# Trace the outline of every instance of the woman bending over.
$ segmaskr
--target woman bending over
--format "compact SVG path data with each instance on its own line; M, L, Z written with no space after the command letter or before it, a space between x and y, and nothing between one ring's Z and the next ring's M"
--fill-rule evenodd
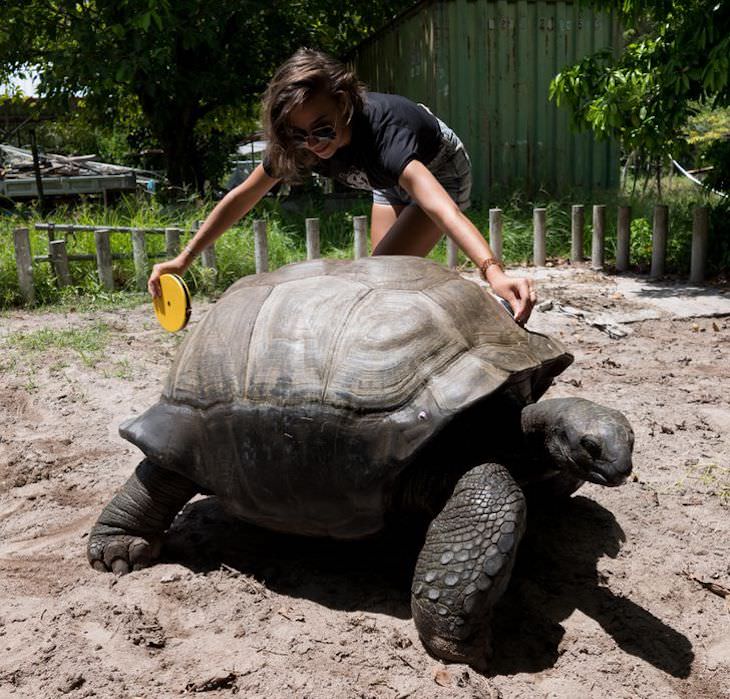
M153 297L160 294L159 277L165 273L182 274L199 253L245 215L279 181L298 182L311 171L339 181L353 188L373 191L371 230L373 254L427 255L445 232L476 265L495 293L508 302L518 323L526 322L536 300L532 279L508 277L481 234L463 212L469 205L471 174L470 160L458 136L424 106L397 95L368 92L344 64L316 50L300 49L280 67L268 87L261 107L267 147L262 164L256 167L246 180L228 193L215 207L190 242L175 259L155 265L147 285Z

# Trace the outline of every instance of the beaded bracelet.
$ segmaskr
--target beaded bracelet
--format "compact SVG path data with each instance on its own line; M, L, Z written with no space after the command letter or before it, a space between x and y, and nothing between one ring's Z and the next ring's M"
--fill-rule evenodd
M489 267L495 265L502 271L504 271L503 264L497 259L492 257L488 257L481 262L479 266L479 271L482 278L486 281L487 277L487 271Z

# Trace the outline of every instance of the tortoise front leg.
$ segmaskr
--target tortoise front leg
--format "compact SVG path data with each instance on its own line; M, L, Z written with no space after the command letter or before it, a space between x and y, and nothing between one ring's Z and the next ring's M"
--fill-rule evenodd
M443 509L430 525L415 569L411 603L414 621L424 645L435 655L446 660L466 663L483 670L491 653L490 636L491 610L506 588L513 565L517 546L525 528L526 506L521 489L503 466L489 463L474 467L459 480L453 493Z
M174 472L156 465L145 459L137 467L134 473L104 509L90 533L87 550L87 556L90 563L96 570L113 572L121 574L148 566L159 554L163 534L179 511L199 490L193 482Z

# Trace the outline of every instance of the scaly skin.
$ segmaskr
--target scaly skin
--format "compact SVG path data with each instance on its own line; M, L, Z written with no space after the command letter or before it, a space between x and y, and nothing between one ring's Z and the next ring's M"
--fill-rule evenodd
M616 486L622 484L631 472L634 433L626 417L618 411L582 398L547 399L525 407L520 417L529 457L566 476L562 479L567 483L572 476L577 487L579 479L607 486Z
M436 656L448 660L467 663L478 669L485 669L490 653L490 632L491 610L506 588L514 562L516 550L525 528L526 508L522 491L504 467L497 464L483 464L468 471L458 482L452 496L430 526L414 574L411 603L414 621L424 645Z
M192 482L178 474L158 466L145 459L137 467L134 473L104 509L89 535L87 554L90 564L98 571L111 571L122 574L148 566L158 557L164 532L169 526L177 513L199 489Z

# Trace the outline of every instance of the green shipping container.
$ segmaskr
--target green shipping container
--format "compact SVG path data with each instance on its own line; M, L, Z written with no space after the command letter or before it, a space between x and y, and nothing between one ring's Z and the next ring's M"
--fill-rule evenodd
M619 174L618 149L616 142L597 142L590 133L577 133L570 129L568 112L548 100L549 81L563 68L601 49L617 50L621 45L620 27L612 14L596 12L574 1L425 0L398 17L354 50L350 60L360 78L371 90L401 94L424 104L456 131L469 151L473 166L473 200L490 205L510 191L524 191L529 197L541 190L558 197L573 189L609 189L618 186Z

